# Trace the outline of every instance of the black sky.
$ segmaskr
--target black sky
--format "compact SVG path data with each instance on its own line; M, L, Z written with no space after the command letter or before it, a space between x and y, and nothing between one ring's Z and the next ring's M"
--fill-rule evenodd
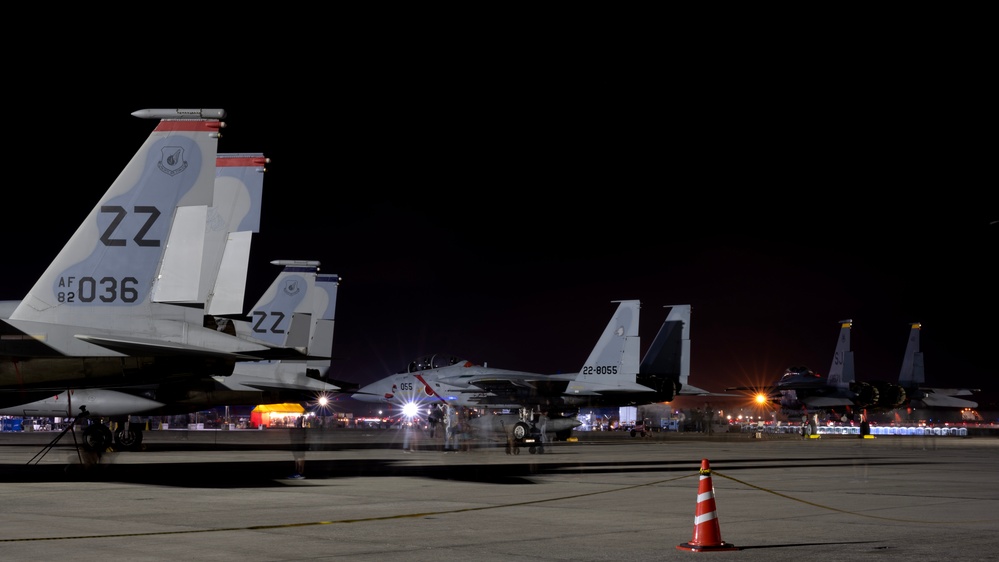
M525 70L491 57L473 69L439 62L425 68L402 56L391 65L341 72L334 66L291 84L292 71L278 72L264 89L221 73L213 86L127 88L134 76L112 79L101 99L78 116L71 110L11 115L7 125L15 134L1 234L6 241L0 299L20 299L156 124L129 116L136 109L156 107L223 107L229 112L219 152L262 152L273 160L265 178L262 226L253 246L248 307L277 273L270 259L319 259L324 271L340 274L333 376L362 383L399 370L417 355L439 351L506 368L547 372L578 371L620 299L642 299L642 343L648 345L665 316L664 304L692 303L692 384L710 390L774 380L791 363L828 371L840 319L852 319L858 379L897 379L910 322L921 322L927 377L935 386L996 387L997 303L994 278L999 229L994 175L983 168L995 152L967 129L980 115L974 96L957 105L958 93L978 91L978 80L935 67L932 81L912 67L852 71L832 65L810 71L778 65L761 71L749 58L698 70L545 59Z

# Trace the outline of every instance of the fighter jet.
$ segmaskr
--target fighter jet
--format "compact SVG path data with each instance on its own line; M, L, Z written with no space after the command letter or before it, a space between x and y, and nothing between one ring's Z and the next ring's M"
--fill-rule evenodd
M138 110L133 116L161 119L158 125L24 299L0 303L0 408L22 408L63 398L60 407L75 393L78 403L87 401L74 391L88 389L91 406L113 416L122 411L140 412L164 403L147 397L120 395L121 388L232 375L238 363L283 360L304 363L331 356L332 320L315 311L289 313L266 303L254 309L252 323L225 315L241 315L250 236L259 229L261 175L268 160L261 154L215 154L224 111L219 109ZM285 287L291 299L303 288L294 284Z
M884 380L856 381L853 353L850 347L850 336L853 320L840 320L840 330L828 376L823 376L804 366L790 366L771 389L760 390L760 401L773 403L789 416L804 415L817 410L841 413L848 418L854 418L858 411L869 410L883 411L912 406L935 408L975 408L978 403L956 397L972 395L972 389L949 389L924 387L923 355L919 350L919 323L910 324L910 334L897 384ZM735 387L726 390L758 390L745 387Z
M236 361L302 355L255 336L237 337L204 324L204 310L154 298L156 288L167 278L178 279L195 290L191 297L197 300L200 285L213 286L218 271L201 275L205 262L203 251L190 252L182 263L171 264L167 241L188 248L206 248L209 210L212 206L216 179L216 148L223 110L201 110L163 119L25 297L3 319L3 338L0 342L0 389L81 388L128 381L154 380L176 373L230 374Z
M341 388L327 379L330 363L328 359L242 361L235 364L233 373L227 376L193 376L182 374L168 376L157 382L139 385L123 384L65 390L46 394L42 391L0 393L5 399L0 415L76 418L86 415L82 443L88 449L102 451L114 444L118 450L138 450L142 442L143 423L136 423L141 417L183 414L225 405L231 406L291 402L314 402L332 398ZM330 354L338 277L334 274L319 274L318 261L276 260L272 264L283 266L281 272L250 312L250 320L231 320L236 332L247 331L266 318L289 318L284 341L286 345L301 345L326 355Z
M514 440L522 441L525 435L536 433L537 417L542 414L557 438L567 438L576 425L575 417L581 407L611 407L671 401L678 394L714 395L707 391L688 385L690 362L690 305L673 305L645 357L640 360L638 327L640 302L636 300L617 301L618 307L586 360L576 374L544 374L486 367L455 355L441 354L429 355L412 361L407 370L384 378L360 388L351 394L355 400L391 404L401 409L408 403L441 402L487 410L503 409L517 412L517 420L503 426ZM561 419L571 419L562 425Z

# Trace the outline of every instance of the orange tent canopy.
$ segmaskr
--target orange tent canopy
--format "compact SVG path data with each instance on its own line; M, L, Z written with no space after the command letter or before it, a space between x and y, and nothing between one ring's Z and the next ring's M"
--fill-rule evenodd
M284 403L280 404L258 405L251 411L257 413L294 413L303 414L306 409L299 404L291 403Z

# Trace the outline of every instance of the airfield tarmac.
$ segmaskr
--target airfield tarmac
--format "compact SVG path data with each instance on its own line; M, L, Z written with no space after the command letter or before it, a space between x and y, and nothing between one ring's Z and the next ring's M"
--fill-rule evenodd
M633 562L709 556L775 562L787 560L998 560L999 551L999 437L881 436L877 438L770 436L755 440L750 434L656 434L643 440L618 432L579 433L580 441L551 443L543 454L507 454L503 444L474 442L470 451L444 454L425 438L418 452L404 453L400 430L311 430L305 480L286 479L294 464L287 430L260 431L147 431L144 452L105 452L98 458L78 453L69 434L53 444L56 433L0 434L0 494L3 500L0 551L7 560L146 560L394 560L622 560ZM695 527L699 473L703 461L709 465L718 522ZM738 550L696 552L676 548L691 541L697 527L701 544L717 541Z

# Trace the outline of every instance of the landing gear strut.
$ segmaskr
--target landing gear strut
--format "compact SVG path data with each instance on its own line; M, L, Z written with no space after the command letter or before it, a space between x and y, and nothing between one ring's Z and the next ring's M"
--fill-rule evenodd
M511 438L508 444L507 452L516 455L520 453L520 445L525 444L529 445L528 450L530 454L540 453L544 453L544 435L542 430L538 427L537 422L543 420L543 416L539 411L535 411L522 408L519 412L519 420L514 426L511 431Z
M113 446L122 451L127 450L135 451L140 449L143 438L142 426L126 421L117 426L113 430L99 420L94 420L83 431L83 446L90 451L101 452L106 451Z
M142 444L143 433L140 425L124 422L114 433L114 443L124 450L138 450Z

